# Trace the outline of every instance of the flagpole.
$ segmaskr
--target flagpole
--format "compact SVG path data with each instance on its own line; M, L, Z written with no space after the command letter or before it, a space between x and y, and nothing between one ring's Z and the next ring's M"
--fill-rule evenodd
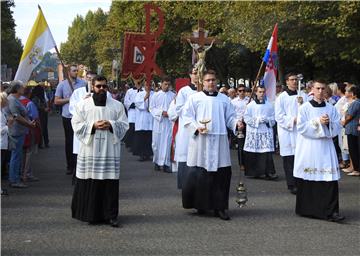
M264 61L262 60L260 67L255 80L253 84L252 89L251 95L249 99L248 104L250 103L253 97L255 90L256 85L259 79L261 71L264 65Z
M69 75L62 59L59 51L55 42L55 50L57 54L61 64L63 68L63 72L65 77L68 81L70 86L72 89L73 91L74 89L72 84L72 80L71 82ZM39 11L41 11L44 17L46 16L44 15L42 10L39 4L38 3L38 7Z

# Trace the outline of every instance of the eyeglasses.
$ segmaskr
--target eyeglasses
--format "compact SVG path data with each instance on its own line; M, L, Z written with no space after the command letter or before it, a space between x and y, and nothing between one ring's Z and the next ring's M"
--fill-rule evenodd
M94 86L99 89L101 89L99 88L107 89L108 86L105 84L99 84Z
M238 90L238 92L245 92L245 90Z
M207 82L215 82L217 80L215 79L207 79L203 81Z

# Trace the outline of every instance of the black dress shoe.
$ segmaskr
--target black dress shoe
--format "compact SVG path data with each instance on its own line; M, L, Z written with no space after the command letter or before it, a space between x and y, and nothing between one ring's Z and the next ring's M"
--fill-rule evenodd
M159 166L159 171L164 171L164 166Z
M225 210L215 210L215 216L218 217L223 220L230 220L230 218L228 214L227 214Z
M278 179L278 175L274 174L266 174L265 179L266 180L277 180Z
M206 211L201 209L197 209L197 214L199 215L203 215L207 212Z
M110 219L109 222L110 226L113 227L118 228L119 227L119 223L117 218L113 218L115 219Z
M289 189L291 194L292 194L296 195L297 193L297 189L298 188L294 187L290 189Z
M160 169L160 166L156 164L154 166L154 170L157 171L161 170Z
M338 214L340 213L334 213L326 220L333 222L339 222L344 220L345 218L344 216L340 215Z

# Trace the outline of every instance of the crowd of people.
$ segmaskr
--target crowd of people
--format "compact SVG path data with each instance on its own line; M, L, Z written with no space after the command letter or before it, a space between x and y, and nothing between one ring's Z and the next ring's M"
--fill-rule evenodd
M211 211L222 220L229 220L228 205L231 171L230 148L237 148L239 164L247 177L272 181L278 179L272 155L278 151L282 158L288 192L296 195L296 211L298 215L336 221L345 219L339 212L338 184L340 169L349 176L360 176L359 162L360 132L359 124L360 108L360 87L347 83L327 83L322 80L309 81L304 88L300 88L296 72L285 75L286 86L277 85L276 102L269 102L266 97L266 88L260 85L253 89L241 84L234 88L218 88L215 70L204 71L202 84L200 84L197 69L189 69L189 83L181 86L174 86L170 77L162 77L160 85L155 88L148 87L141 81L135 81L135 85L122 93L111 90L106 78L91 72L87 73L85 79L78 78L78 65L70 65L68 78L58 84L54 96L54 104L60 106L65 137L66 175L74 174L75 185L72 204L72 217L89 223L107 221L114 227L118 227L118 184L120 169L120 150L122 141L130 152L139 157L139 161L153 161L154 171L177 172L177 187L181 190L183 207L187 209L195 208L200 215ZM13 81L7 93L1 92L2 171L10 151L9 172L10 187L24 189L26 181L37 180L31 170L31 158L39 145L49 146L47 127L48 106L44 96L44 91L40 85L31 90L18 81Z
M34 87L27 87L20 81L13 81L8 85L2 83L1 90L1 112L2 116L1 123L1 164L2 176L8 175L9 182L9 186L13 188L24 188L28 187L27 183L40 180L34 174L31 165L33 154L37 152L38 148L49 148L48 121L48 113L50 109L50 103L43 85L38 85ZM7 195L7 190L2 188L2 195Z

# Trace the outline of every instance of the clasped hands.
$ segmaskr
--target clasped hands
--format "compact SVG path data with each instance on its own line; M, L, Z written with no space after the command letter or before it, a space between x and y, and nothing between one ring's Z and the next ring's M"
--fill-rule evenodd
M264 116L262 116L258 118L260 124L261 123L267 123L268 121L268 119Z
M111 126L110 122L106 120L98 120L100 121L96 121L93 126L96 129L104 130L108 130Z

